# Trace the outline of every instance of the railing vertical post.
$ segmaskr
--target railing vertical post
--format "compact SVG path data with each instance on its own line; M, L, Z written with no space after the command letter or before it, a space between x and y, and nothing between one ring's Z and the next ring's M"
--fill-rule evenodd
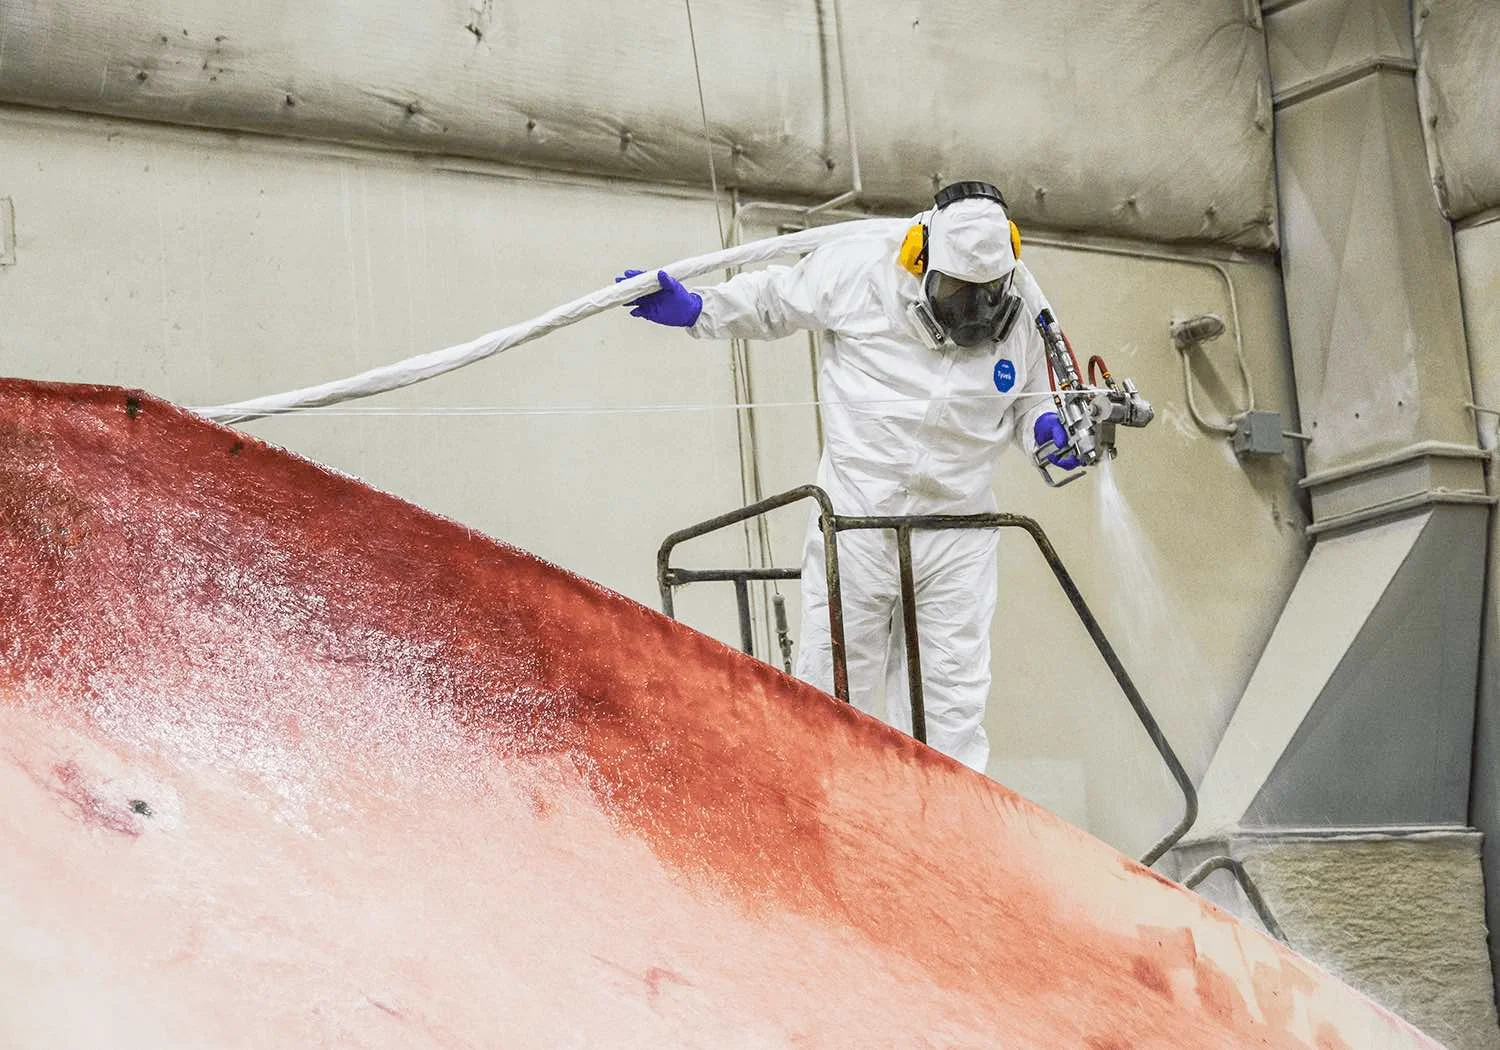
M753 631L748 580L744 578L739 578L734 580L741 641L741 650L748 655L754 656L754 646Z
M898 551L901 601L908 688L914 738L926 744L927 736L916 600L910 525L901 525L896 528Z
M840 701L850 702L841 582L838 553L838 519L832 512L831 504L821 501L823 505L819 523L823 538L827 599L830 623L830 643L833 671L833 694Z

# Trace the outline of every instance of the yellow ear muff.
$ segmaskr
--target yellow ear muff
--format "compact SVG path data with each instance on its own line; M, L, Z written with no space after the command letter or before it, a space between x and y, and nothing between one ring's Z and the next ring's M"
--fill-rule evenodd
M1020 259L1022 246L1020 232L1018 227L1013 221L1009 221L1009 227L1010 241L1014 256L1018 260Z
M925 272L927 259L926 228L923 224L919 223L908 228L898 254L898 261L902 268L913 275L920 277Z

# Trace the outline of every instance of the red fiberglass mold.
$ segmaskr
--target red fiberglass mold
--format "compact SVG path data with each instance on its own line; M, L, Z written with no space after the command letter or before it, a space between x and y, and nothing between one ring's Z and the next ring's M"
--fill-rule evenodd
M10 1048L104 1047L915 1048L1387 1050L1438 1045L1283 947L998 785L772 669L608 590L361 484L146 396L111 388L0 382L0 1045Z

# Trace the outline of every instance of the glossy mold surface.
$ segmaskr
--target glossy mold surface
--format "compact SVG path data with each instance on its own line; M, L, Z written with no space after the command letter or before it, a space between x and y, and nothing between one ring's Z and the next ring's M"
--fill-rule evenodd
M10 1047L932 1047L1379 1050L1437 1045L1294 954L1003 788L770 668L568 572L245 436L127 390L7 381L0 384L0 967L0 1043Z

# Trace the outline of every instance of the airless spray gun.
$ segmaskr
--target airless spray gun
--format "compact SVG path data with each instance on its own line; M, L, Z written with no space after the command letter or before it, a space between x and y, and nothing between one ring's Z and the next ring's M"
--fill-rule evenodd
M1071 347L1059 324L1047 308L1037 314L1036 324L1045 346L1050 379L1058 415L1068 435L1067 444L1060 448L1050 440L1036 449L1035 462L1049 486L1060 487L1080 477L1088 466L1096 465L1106 455L1112 458L1116 455L1115 434L1117 426L1144 427L1155 417L1151 406L1140 394L1130 378L1116 383L1100 356L1090 357L1088 377L1091 384L1102 382L1103 390L1088 393ZM1048 457L1055 454L1077 458L1079 466L1062 474L1060 481L1052 476Z

